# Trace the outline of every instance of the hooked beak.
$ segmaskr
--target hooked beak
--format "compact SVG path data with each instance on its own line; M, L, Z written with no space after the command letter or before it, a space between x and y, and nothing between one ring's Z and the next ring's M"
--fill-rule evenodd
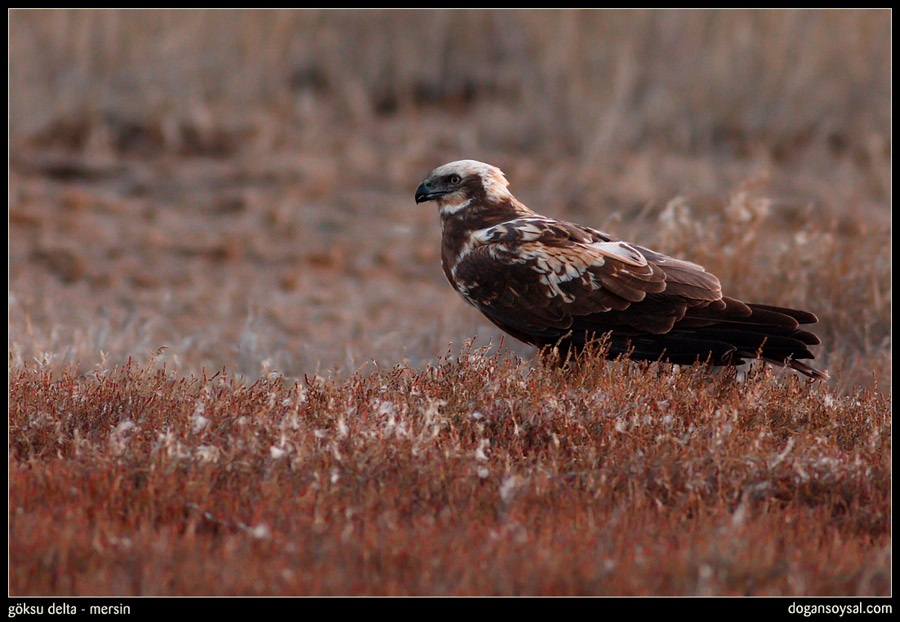
M415 200L417 204L433 200L448 193L448 191L446 190L433 187L431 179L427 179L418 186L415 192Z

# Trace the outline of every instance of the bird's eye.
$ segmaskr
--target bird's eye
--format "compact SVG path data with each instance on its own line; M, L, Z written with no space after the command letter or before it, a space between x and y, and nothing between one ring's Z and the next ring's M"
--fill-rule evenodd
M454 174L449 177L449 182L454 185L460 183L461 179L459 175Z

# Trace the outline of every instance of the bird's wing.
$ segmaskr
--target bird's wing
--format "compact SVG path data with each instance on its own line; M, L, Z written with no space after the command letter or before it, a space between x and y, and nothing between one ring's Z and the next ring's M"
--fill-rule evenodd
M496 323L536 337L553 336L590 318L598 318L613 310L618 323L623 320L635 330L660 333L670 330L688 307L707 304L721 299L721 290L717 279L698 265L682 261L618 240L599 231L542 217L525 217L474 232L469 250L461 256L453 270L456 288L471 302Z

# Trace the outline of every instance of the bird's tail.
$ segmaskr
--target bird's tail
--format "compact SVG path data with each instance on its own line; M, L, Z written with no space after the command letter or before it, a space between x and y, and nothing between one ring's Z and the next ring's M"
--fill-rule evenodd
M691 364L698 361L707 361L716 365L738 365L757 358L793 369L809 377L822 380L828 378L827 372L806 364L802 361L815 358L809 347L820 343L819 337L800 326L818 322L812 313L787 308L756 304L748 304L725 297L720 304L691 309L668 333L634 336L620 333L611 335L609 356L625 355L638 360L663 360L680 364Z

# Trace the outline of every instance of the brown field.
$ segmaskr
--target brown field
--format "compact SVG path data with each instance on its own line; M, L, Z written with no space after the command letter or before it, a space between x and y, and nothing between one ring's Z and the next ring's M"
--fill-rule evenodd
M9 594L14 595L631 595L882 596L891 594L891 31L888 11L96 11L12 10L9 15ZM820 317L816 364L831 371L828 382L810 383L778 369L719 370L591 359L565 371L542 367L529 348L508 341L456 296L440 274L438 214L413 202L414 189L432 167L461 157L489 161L506 171L514 194L540 212L588 224L706 266L719 276L727 293L750 301L806 308Z

